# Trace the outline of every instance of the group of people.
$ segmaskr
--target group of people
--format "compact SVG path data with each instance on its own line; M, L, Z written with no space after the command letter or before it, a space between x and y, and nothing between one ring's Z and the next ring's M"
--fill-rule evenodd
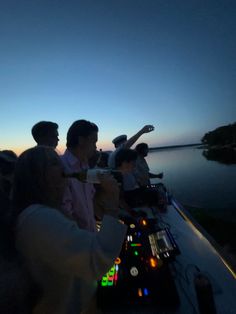
M128 213L132 213L132 207L143 205L158 206L158 194L149 188L150 178L162 178L164 174L154 174L150 172L145 158L148 152L148 145L144 143L138 144L133 151L130 147L139 139L142 134L151 132L155 127L147 125L129 139L124 135L119 136L114 139L115 150L109 156L97 151L96 143L98 139L98 125L86 120L77 120L70 127L67 133L66 150L60 157L55 150L59 141L58 127L57 123L46 121L39 122L32 127L32 136L38 145L25 151L18 157L12 151L0 151L0 169L1 223L4 227L1 231L1 261L13 262L16 260L7 253L16 250L21 264L24 268L19 276L29 279L30 285L22 285L20 296L15 295L15 302L10 300L11 286L6 293L0 283L0 308L5 307L3 311L8 314L27 313L43 314L86 313L96 313L96 283L110 268L119 254L126 234L127 227L120 219L119 213L121 209L126 209ZM116 180L114 176L108 172L99 175L100 185L95 185L89 182L82 182L64 175L87 170L92 167L106 167L119 171L122 175L122 184ZM98 233L96 226L96 219L102 223ZM4 247L6 241L9 247Z

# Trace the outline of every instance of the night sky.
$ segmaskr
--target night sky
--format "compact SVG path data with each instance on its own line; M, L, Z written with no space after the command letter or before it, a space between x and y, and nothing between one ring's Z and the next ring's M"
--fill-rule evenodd
M11 149L18 153L27 148L35 145L31 135L31 127L40 120L47 120L59 123L60 152L64 152L67 129L76 119L87 119L97 124L99 128L98 148L113 149L111 141L115 136L125 133L130 137L146 124L153 124L156 130L139 138L152 146L158 146L194 143L199 142L205 132L236 121L236 1L203 0L114 0L73 1L51 0L46 1L40 0L1 0L0 5L0 105L0 149Z

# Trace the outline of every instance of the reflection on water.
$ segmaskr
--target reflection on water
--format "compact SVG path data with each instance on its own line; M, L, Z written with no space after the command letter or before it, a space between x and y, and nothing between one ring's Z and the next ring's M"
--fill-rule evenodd
M204 150L203 153L202 153L205 158L209 160L214 160L224 164L236 164L236 149L232 148L214 148L216 149L212 149Z
M164 178L162 181L174 195L182 204L200 208L209 211L214 211L215 215L219 214L222 218L222 215L228 219L232 217L236 222L236 199L235 195L236 187L236 165L221 164L219 162L208 160L202 155L202 149L198 149L195 147L184 147L182 148L175 148L163 150L158 150L150 152L147 159L151 172L157 173L163 171L164 173ZM157 179L153 179L154 182L161 181Z

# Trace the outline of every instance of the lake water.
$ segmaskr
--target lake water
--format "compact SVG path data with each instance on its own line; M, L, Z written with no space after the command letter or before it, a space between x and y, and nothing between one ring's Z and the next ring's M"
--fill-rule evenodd
M162 180L154 179L151 181L156 182L163 182L170 191L176 198L180 202L186 207L189 206L199 208L217 216L236 221L236 165L230 165L222 164L216 161L207 160L202 154L203 150L193 146L194 147L173 148L151 151L146 158L150 168L150 171L154 173L164 172L164 177Z

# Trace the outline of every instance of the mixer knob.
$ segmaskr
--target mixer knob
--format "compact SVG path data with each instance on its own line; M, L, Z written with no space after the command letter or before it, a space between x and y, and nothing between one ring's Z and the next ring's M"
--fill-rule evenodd
M137 268L134 266L132 268L131 266L130 272L131 276L136 277L138 274L139 273Z

